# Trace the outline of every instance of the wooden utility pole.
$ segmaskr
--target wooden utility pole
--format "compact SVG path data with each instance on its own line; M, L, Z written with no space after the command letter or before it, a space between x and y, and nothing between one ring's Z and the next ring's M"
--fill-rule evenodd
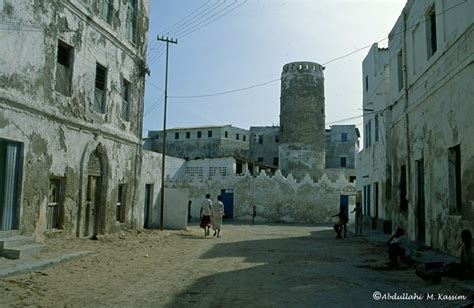
M168 72L168 59L169 43L177 44L177 39L174 39L158 35L157 38L158 41L162 41L166 43L166 56L165 77L164 100L164 105L163 128L163 135L162 158L162 166L161 189L161 196L160 219L160 230L163 230L164 218L164 198L165 176L165 167L166 145L166 130L167 108L167 94Z

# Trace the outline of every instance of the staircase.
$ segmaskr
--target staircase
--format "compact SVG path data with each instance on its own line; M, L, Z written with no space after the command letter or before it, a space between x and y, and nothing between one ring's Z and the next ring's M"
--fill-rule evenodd
M18 231L14 230L12 231L0 231L0 257L3 257L11 259L16 259L28 257L45 251L49 248L45 245L40 243L35 242L34 237L30 236L24 236L18 235Z

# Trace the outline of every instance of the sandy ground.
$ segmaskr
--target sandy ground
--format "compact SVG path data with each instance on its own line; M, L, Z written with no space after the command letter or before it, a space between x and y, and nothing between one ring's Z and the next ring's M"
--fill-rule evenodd
M250 225L228 224L223 227L222 238L204 237L198 226L192 226L186 231L130 231L102 237L97 241L83 239L67 240L51 240L47 242L54 254L60 251L95 250L97 255L86 257L37 272L0 279L0 307L7 307L253 307L260 307L383 306L408 306L423 307L430 306L458 307L467 301L437 300L438 293L449 295L463 295L447 280L438 285L428 284L416 277L413 270L397 271L384 271L385 253L383 248L372 245L362 238L351 235L346 239L336 240L333 231L326 227L283 225ZM425 300L374 301L373 294L376 290L384 294L424 294ZM426 293L435 295L435 300L426 300Z

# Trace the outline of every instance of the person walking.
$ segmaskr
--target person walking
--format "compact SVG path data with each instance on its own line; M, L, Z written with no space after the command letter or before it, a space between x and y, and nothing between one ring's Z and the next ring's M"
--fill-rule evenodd
M217 196L218 202L213 203L211 208L212 210L212 220L211 218L212 223L212 227L214 231L213 237L217 235L218 239L219 238L222 224L222 218L224 214L224 205L222 202L222 198L220 195L218 197Z
M252 218L252 224L254 224L255 220L256 215L257 216L256 208L255 204L253 207Z
M212 202L210 199L210 194L206 194L205 196L206 200L203 203L200 210L200 219L201 219L200 223L200 227L204 229L204 234L205 236L209 235L209 231L211 226L211 212Z
M342 208L339 213L331 217L338 217L338 221L336 223L333 227L337 234L336 238L338 239L342 238L342 231L344 231L344 237L347 237L347 229L348 217L346 213Z
M362 234L362 218L363 220L362 214L362 210L360 202L356 202L356 206L355 207L351 213L355 213L355 234Z

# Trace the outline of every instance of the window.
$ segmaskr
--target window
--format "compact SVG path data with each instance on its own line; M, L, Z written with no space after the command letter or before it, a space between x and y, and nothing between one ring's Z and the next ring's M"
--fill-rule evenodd
M59 228L61 224L60 221L60 216L62 204L63 186L63 182L60 178L50 179L50 184L48 202L48 206L46 212L46 229L55 229Z
M400 197L400 211L404 212L408 210L407 189L407 180L406 165L402 165L400 171L399 191Z
M239 140L240 137L239 134L236 134L236 140Z
M451 213L461 213L462 208L461 189L461 158L460 145L458 145L448 149L448 188L449 196L448 194L449 202L449 208Z
M212 131L208 131L208 138L211 138L212 136Z
M364 201L364 215L370 217L371 215L371 185L367 185L365 186L364 187L364 197L363 195Z
M263 144L263 135L258 135L258 142L259 144Z
M397 55L397 65L398 83L398 91L401 91L403 87L403 56L402 51L401 49Z
M348 140L348 134L346 132L342 132L344 133L341 133L341 142L347 142Z
M347 166L347 157L340 157L340 167L342 168L346 168Z
M368 77L366 74L365 79L365 90L367 93L369 86L369 84Z
M116 207L116 221L123 223L125 222L125 197L126 185L124 184L119 184L118 187L118 191Z
M130 92L131 84L125 79L123 79L122 101L122 106L121 115L122 119L126 121L130 121Z
M246 141L246 135L243 135L243 141Z
M179 139L179 132L175 132L175 139Z
M225 138L228 138L228 133L229 132L225 131Z
M377 142L379 138L379 118L378 114L375 115L374 124L374 141Z
M427 52L428 52L427 56L428 60L437 50L437 44L436 23L436 13L434 5L430 8L430 9L427 14L426 21L426 26L427 48Z
M366 123L365 130L365 148L367 148L371 146L371 120L370 120Z
M203 167L186 167L186 174L190 176L195 176L202 177L203 175Z
M354 183L356 180L356 176L349 176L349 181L350 183Z
M257 160L259 162L263 162L263 157L258 157Z
M278 166L279 162L279 157L274 157L273 160L273 166Z
M190 132L186 132L186 139L190 139Z
M55 90L60 93L66 96L71 96L71 87L72 65L73 61L72 60L72 53L73 49L62 41L58 41L57 60L56 75L56 79Z
M197 138L201 138L202 136L202 135L201 131L198 131L197 134Z
M99 12L101 17L110 24L112 19L113 0L100 0L99 3Z
M213 177L217 175L222 176L227 176L227 168L224 166L220 167L222 166L217 167L211 166L209 168L209 176Z
M96 70L95 88L94 105L94 109L99 112L104 113L105 113L106 95L107 72L107 69L101 65L97 63Z
M275 143L279 143L280 139L279 140L279 135L276 135L275 138Z
M136 38L137 12L137 5L136 0L127 0L127 12L126 27L126 31L127 39L132 42L134 43L136 42Z

